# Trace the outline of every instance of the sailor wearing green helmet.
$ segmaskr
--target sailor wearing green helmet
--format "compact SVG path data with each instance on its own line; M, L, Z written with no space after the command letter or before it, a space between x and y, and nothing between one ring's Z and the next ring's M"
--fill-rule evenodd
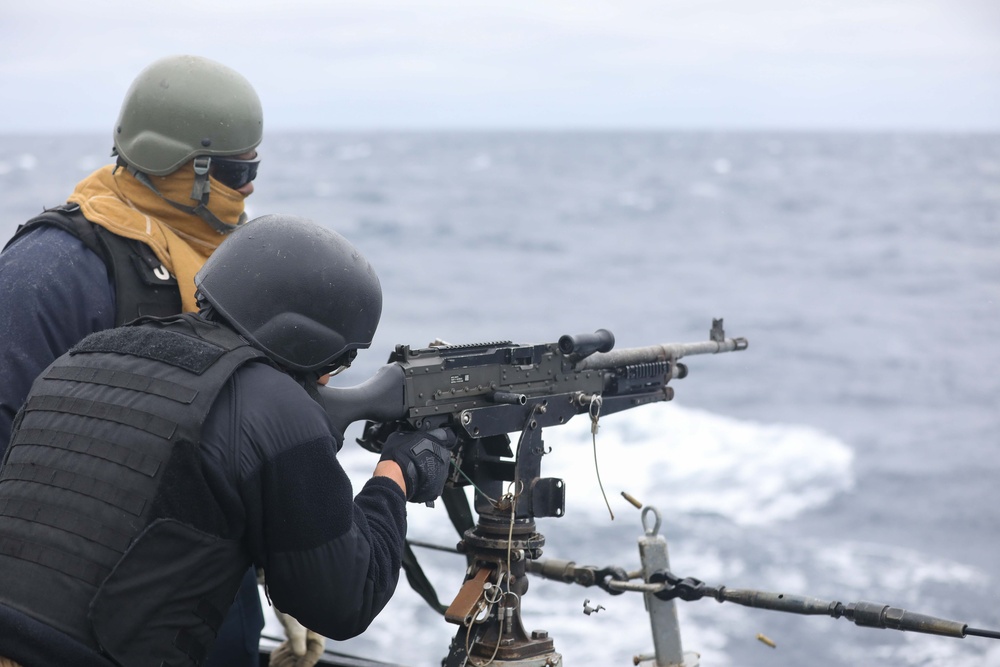
M79 182L65 204L48 210L22 225L0 254L0 454L7 447L14 418L36 376L54 360L90 333L119 325L143 315L163 316L196 311L194 276L230 231L245 221L244 200L252 192L263 128L262 105L251 84L240 73L207 58L180 54L155 61L139 74L126 93L112 136L117 163L100 168ZM219 639L202 665L257 665L257 642L263 622L255 579L249 570L244 585L221 629Z

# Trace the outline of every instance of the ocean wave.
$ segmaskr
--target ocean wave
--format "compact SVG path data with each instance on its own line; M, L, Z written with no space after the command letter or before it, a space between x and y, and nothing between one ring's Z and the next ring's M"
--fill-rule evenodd
M762 525L792 518L804 511L822 505L854 485L852 448L836 438L811 427L792 424L767 424L741 420L673 404L659 404L601 418L596 438L598 468L613 508L622 507L621 490L666 512L719 514L740 525ZM608 514L597 481L589 423L582 417L566 426L546 431L545 442L552 452L543 461L543 474L564 477L567 482L567 506L573 512L593 516Z

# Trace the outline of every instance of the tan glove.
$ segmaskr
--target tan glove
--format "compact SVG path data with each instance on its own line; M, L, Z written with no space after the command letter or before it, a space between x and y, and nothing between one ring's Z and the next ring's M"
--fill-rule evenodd
M275 609L275 613L285 630L286 638L271 654L269 660L269 667L314 667L322 656L325 646L325 638L302 625L294 618Z

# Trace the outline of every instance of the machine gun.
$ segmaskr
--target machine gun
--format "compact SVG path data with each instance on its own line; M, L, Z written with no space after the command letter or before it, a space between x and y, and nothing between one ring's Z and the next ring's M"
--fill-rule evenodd
M564 424L576 414L588 414L595 430L599 416L674 398L670 380L688 375L682 357L747 349L746 338L726 338L721 320L714 320L708 341L613 350L614 336L605 330L578 336L564 336L555 343L520 346L505 341L473 345L438 345L416 350L401 345L371 380L352 388L321 388L320 395L335 426L342 431L354 421L369 420L358 443L377 452L385 435L399 427L430 430L447 425L460 437L452 459L453 469L443 499L462 537L455 550L467 558L466 578L456 598L443 612L446 620L459 626L442 667L483 667L494 662L510 667L561 667L561 657L546 631L525 632L520 616L528 574L584 586L596 586L613 595L634 591L643 593L652 628L654 652L634 656L635 664L651 662L660 667L698 667L698 655L682 649L674 602L704 598L782 612L847 618L860 626L894 629L956 637L975 636L1000 639L1000 633L871 602L841 603L794 595L707 585L699 580L671 574L658 511L622 494L642 511L645 534L639 539L641 569L580 567L570 561L540 558L546 539L536 531L535 517L561 517L566 509L563 480L541 477L541 461L546 452L541 437L542 428ZM469 508L462 486L473 485L476 522L448 504L458 498ZM588 615L603 608L586 601L583 609ZM507 434L520 432L515 450Z
M323 387L319 393L335 427L342 433L350 423L366 419L374 424L406 421L414 429L428 430L447 425L466 440L489 438L523 430L532 415L535 428L563 424L574 415L599 409L601 414L608 414L652 402L672 400L674 390L666 385L671 379L686 377L688 368L678 360L686 356L746 350L746 338L725 338L722 319L714 320L708 342L676 343L611 351L615 343L613 334L603 328L592 334L562 336L556 343L520 345L507 341L465 345L438 344L421 350L399 344L384 366L369 381L349 388Z
M349 388L323 387L319 393L333 423L341 433L354 421L369 420L358 443L377 452L385 435L399 427L428 430L445 426L454 430L460 440L452 454L452 473L445 493L458 490L468 508L461 487L473 485L477 522L466 527L459 546L469 564L465 584L444 614L447 621L460 625L444 664L453 667L490 661L516 662L526 667L556 666L562 661L546 632L526 633L521 622L521 600L527 589L526 564L540 557L545 538L536 531L535 518L563 516L565 509L565 489L562 479L541 477L541 460L545 453L541 429L564 424L577 414L588 414L595 434L598 417L674 397L669 381L686 377L688 370L679 360L687 356L746 350L745 338L727 338L720 318L713 321L708 341L613 350L614 336L608 331L562 337L555 343L524 345L500 342L471 345L435 345L421 350L398 345L387 364L365 383ZM521 433L515 450L511 451L509 433Z

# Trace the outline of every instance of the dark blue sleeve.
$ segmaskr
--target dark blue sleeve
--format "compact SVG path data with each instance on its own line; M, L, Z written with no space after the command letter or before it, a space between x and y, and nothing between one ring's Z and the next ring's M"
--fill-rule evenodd
M220 503L231 508L232 525L243 520L243 538L255 564L264 568L267 590L276 607L316 632L333 639L345 639L362 633L390 599L398 582L406 525L405 495L389 478L372 478L355 497L350 480L337 459L337 441L324 411L291 377L263 364L252 364L240 369L218 398L203 429L202 449L209 477L215 479Z
M9 442L13 418L27 395L33 381L51 362L88 334L114 326L114 293L103 261L74 236L55 227L43 226L31 231L0 253L0 454Z

